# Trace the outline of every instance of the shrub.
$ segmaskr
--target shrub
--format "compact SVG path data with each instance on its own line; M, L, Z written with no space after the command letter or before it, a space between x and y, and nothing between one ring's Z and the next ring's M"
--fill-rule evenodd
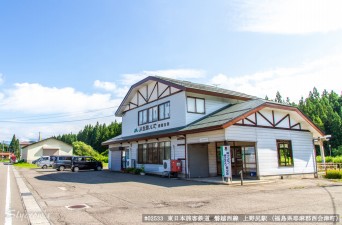
M128 173L135 173L135 168L127 168L123 170L123 172Z
M328 163L334 162L333 161L333 157L329 156L326 156L325 158L325 162Z
M326 173L325 178L330 179L342 179L342 171L340 170L328 170Z
M108 156L109 152L109 149L108 149L100 154L103 156Z
M326 156L325 158L325 162L328 163L342 163L342 156L330 157L332 156ZM317 156L316 158L316 162L319 163L323 162L322 161L322 157L321 156Z
M316 161L317 163L321 163L322 161L322 157L320 156L316 156Z
M141 170L143 169L137 168L135 168L134 171L135 174L139 174L144 171Z
M79 141L75 142L73 142L73 144L74 154L80 156L91 156L95 158L97 160L103 162L108 163L108 156L104 156L102 155L91 147L91 146Z
M333 160L334 163L342 163L342 156L336 156L338 157L334 157Z

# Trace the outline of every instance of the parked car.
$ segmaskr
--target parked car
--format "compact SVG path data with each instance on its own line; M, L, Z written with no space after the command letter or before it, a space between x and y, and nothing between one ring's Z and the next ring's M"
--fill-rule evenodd
M93 169L97 171L101 171L103 167L102 162L98 161L92 157L88 156L74 156L72 161L72 165L71 168L73 172L77 172L80 170L82 170Z
M52 164L56 156L43 156L41 157L40 157L36 164L37 166L42 168L43 169L47 169L48 167L52 167Z
M37 159L32 161L32 164L36 164L37 162L41 160L41 158L39 158Z
M66 169L70 169L72 165L72 162L73 156L56 156L52 164L52 168L53 168L59 171L64 171Z

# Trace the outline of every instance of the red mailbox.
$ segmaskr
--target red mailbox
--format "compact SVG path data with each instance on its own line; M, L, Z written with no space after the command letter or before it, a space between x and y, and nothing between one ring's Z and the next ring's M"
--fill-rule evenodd
M182 172L182 164L181 160L171 160L171 172L177 172L175 173Z

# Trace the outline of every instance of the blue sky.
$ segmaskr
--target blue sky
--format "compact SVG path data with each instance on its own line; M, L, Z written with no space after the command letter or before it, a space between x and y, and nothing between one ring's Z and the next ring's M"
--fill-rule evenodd
M342 53L342 17L339 11L342 7L342 3L336 0L320 1L316 0L256 1L243 0L239 1L161 0L117 1L63 0L55 1L51 0L19 1L0 1L0 114L1 120L0 139L8 140L15 132L21 140L36 139L40 130L44 138L61 133L76 132L88 123L94 123L98 119L75 122L54 122L103 117L98 121L107 123L115 119L112 115L130 85L146 76L154 74L212 84L218 84L222 87L262 97L268 96L274 97L277 90L296 102L301 96L305 97L314 85L321 91L325 89L341 93Z

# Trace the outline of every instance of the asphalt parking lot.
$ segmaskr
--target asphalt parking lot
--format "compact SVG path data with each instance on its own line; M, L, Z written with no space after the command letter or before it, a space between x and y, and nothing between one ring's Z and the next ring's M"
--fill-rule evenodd
M142 214L338 214L342 215L342 184L319 179L294 179L278 180L273 183L244 186L233 186L208 184L191 181L164 178L153 176L145 176L117 173L106 171L85 171L74 173L68 171L60 172L50 169L45 170L39 169L22 169L18 170L25 179L34 196L52 224L148 224L142 222ZM65 207L77 205L86 204L86 208L72 210ZM319 223L323 224L335 224L333 223ZM251 224L261 224L259 223L247 223ZM311 222L306 224L316 224Z

